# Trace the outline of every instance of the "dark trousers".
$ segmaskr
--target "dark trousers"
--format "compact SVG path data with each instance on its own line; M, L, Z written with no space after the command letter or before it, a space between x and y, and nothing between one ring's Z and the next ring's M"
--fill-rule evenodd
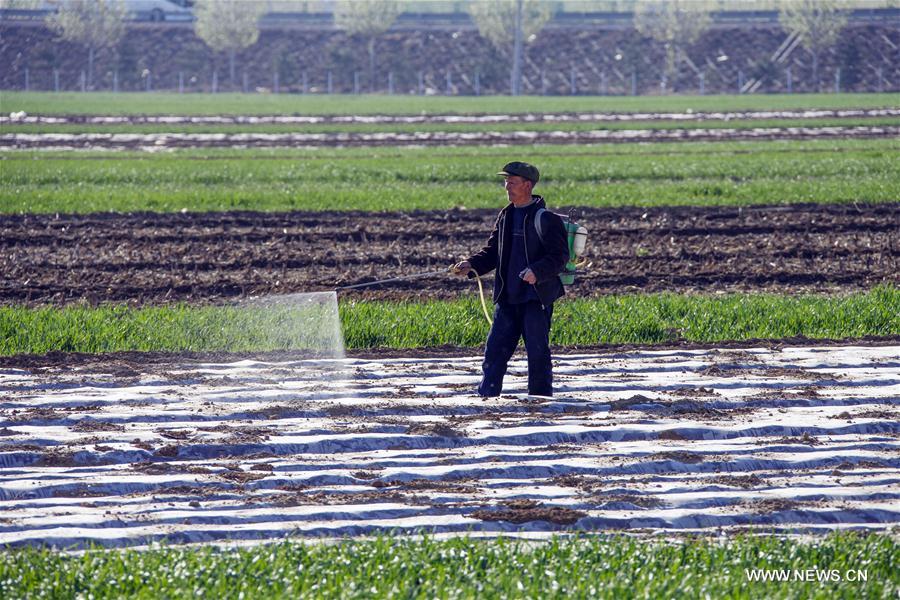
M552 369L549 342L549 333L552 315L552 304L544 309L538 301L530 301L522 304L509 304L502 302L495 305L493 324L488 336L483 364L483 378L478 389L479 395L487 397L499 396L502 389L502 382L507 370L507 365L515 350L521 337L525 343L528 366L528 393L532 395L552 396Z

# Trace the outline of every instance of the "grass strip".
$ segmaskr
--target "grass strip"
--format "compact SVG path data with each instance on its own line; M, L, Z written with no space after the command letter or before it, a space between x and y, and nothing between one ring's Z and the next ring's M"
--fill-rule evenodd
M867 94L815 94L668 96L518 96L483 96L477 97L356 95L238 94L181 94L160 92L146 93L69 92L61 93L3 91L0 112L6 113L24 111L29 114L59 115L63 114L118 115L330 115L485 114L584 112L697 112L771 110L888 108L900 106L900 93Z
M75 213L115 211L316 210L363 210L374 211L443 210L455 207L484 208L502 206L503 192L495 171L510 157L524 154L538 164L544 176L538 189L555 206L751 205L758 204L888 202L900 200L900 148L895 140L869 140L866 145L836 141L794 149L789 145L762 141L719 149L715 143L684 145L694 150L678 153L671 147L644 146L646 154L580 145L555 154L536 148L523 152L450 154L444 149L420 149L403 152L326 150L327 160L300 154L296 157L247 150L241 155L210 154L217 160L204 160L205 152L116 156L73 161L75 154L5 153L0 164L0 213ZM699 145L709 152L695 151Z
M556 131L575 132L601 130L745 129L772 128L858 127L900 126L900 117L854 117L849 118L712 120L684 121L654 120L650 121L610 122L605 121L496 123L485 124L469 123L429 123L407 124L365 123L343 124L77 124L4 124L0 129L2 134L33 134L52 133L71 134L94 133L144 134L175 133L218 133L222 134L247 133L405 133L422 132L474 132L497 131L506 132L529 131Z
M653 294L564 299L556 304L551 342L558 346L628 343L652 344L682 340L702 342L804 336L812 339L900 335L900 287L880 286L870 291L843 296L754 294L700 295ZM293 311L283 303L281 309L237 309L233 307L152 306L136 308L123 305L92 307L85 306L32 308L0 306L0 354L66 352L161 351L231 351L308 350L327 354L339 344L333 336L337 319L327 314L312 319L306 310ZM344 343L347 349L431 347L445 345L476 347L484 343L488 328L475 294L456 301L412 302L345 301L338 306Z
M501 208L507 202L500 184L372 184L365 186L351 180L332 184L286 184L269 186L251 181L239 184L158 185L152 188L142 185L82 185L35 188L28 186L9 187L0 192L0 214L127 212L231 211L236 210L269 211L397 211ZM887 175L858 180L850 176L800 180L768 178L745 182L722 179L695 179L684 181L605 182L557 185L548 183L537 190L554 209L570 206L598 207L721 206L783 205L802 203L837 204L858 204L896 202L900 197L900 179Z
M837 338L900 335L900 288L882 286L870 292L838 297L808 295L736 294L717 296L678 295L669 293L646 295L613 295L590 299L578 298L561 300L554 309L551 343L560 346L630 343L652 344L683 340L700 342L805 336L811 338ZM488 326L474 297L453 302L411 303L360 302L343 306L341 311L345 342L348 348L396 347L409 348L443 345L478 346L485 342Z
M40 549L13 550L0 554L0 595L6 598L227 598L536 598L770 598L851 599L896 597L900 586L900 572L894 567L900 546L890 535L845 532L809 539L770 535L740 536L724 541L705 538L658 540L602 535L555 538L539 543L502 539L488 541L460 538L438 541L431 538L402 539L385 536L370 540L310 545L290 542L235 549L161 547L144 551L90 550L78 556ZM761 569L785 581L758 581Z

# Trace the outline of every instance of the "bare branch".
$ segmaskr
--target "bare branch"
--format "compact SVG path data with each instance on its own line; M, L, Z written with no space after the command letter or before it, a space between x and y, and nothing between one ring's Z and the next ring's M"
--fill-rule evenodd
M841 3L836 0L784 0L781 5L779 13L779 21L785 30L798 36L802 45L809 49L823 50L833 46L839 37L841 31L847 23L848 18L846 13L840 10Z
M376 89L376 38L388 30L403 11L399 3L394 0L342 0L335 5L334 11L335 25L352 35L357 34L364 36L367 40L367 50L369 57L369 88L373 93Z
M243 2L236 0L197 0L194 11L196 17L195 30L198 36L215 52L232 52L246 48L257 42L259 35L258 21L266 9L264 2Z
M46 18L47 26L57 33L62 39L84 45L89 48L113 47L118 44L124 34L127 11L123 3L117 0L72 0L60 5L58 12Z
M481 35L488 40L501 51L508 51L514 41L516 33L515 29L517 6L516 0L481 0L470 3L469 12ZM552 15L551 7L548 2L537 0L522 0L522 35L525 40L538 33L550 19Z
M695 1L683 0L637 0L634 11L634 20L636 29L643 34L665 44L666 52L666 74L670 77L676 76L679 52L684 52L685 48L698 40L711 24L711 15L709 9Z
M335 4L334 11L335 24L341 29L351 34L360 34L370 38L378 36L388 30L403 11L400 3L393 0L344 0Z
M835 0L784 0L779 11L779 19L784 29L799 38L801 44L811 52L813 60L812 70L813 81L816 87L821 91L821 80L819 74L819 61L821 53L834 45L847 22L847 16L840 8L840 3Z

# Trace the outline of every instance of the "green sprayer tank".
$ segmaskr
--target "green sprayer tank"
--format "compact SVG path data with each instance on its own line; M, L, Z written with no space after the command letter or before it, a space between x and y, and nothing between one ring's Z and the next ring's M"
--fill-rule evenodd
M559 275L560 279L564 285L570 285L574 283L575 276L577 269L578 258L583 254L585 248L587 236L587 232L586 228L565 218L564 221L568 238L569 260L565 266L565 270Z

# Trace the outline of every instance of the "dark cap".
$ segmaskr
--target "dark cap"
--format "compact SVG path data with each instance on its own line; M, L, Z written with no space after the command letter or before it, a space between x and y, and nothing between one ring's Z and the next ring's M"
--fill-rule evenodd
M521 177L530 181L535 185L538 183L540 176L538 169L532 165L522 162L514 161L505 165L498 175L509 176L513 175Z

